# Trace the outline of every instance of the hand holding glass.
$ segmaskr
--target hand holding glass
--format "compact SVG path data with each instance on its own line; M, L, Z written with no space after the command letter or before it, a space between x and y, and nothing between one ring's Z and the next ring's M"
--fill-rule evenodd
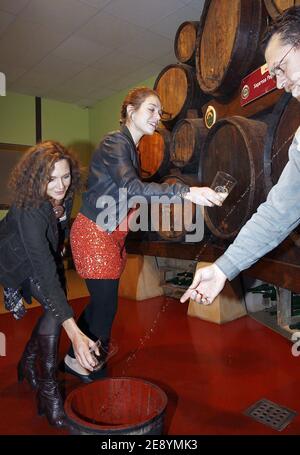
M102 368L107 361L114 355L118 352L118 347L117 343L113 340L110 341L108 345L103 345L102 341L99 338L95 343L90 349L90 351L96 364L95 365L92 371L96 371ZM99 354L99 356L95 351L96 349L96 352L98 348Z
M235 186L237 184L237 180L232 176L222 171L218 171L211 185L211 187L214 191L218 193L222 200L223 203L224 201Z

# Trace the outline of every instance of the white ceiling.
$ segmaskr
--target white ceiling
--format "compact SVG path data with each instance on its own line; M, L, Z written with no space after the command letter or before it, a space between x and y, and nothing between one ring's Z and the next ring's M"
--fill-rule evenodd
M165 66L176 61L174 53L174 42L176 31L180 24L187 20L200 20L204 0L0 0L0 71L6 75L7 89L14 92L54 99L72 103L82 106L91 106L102 99L159 73Z

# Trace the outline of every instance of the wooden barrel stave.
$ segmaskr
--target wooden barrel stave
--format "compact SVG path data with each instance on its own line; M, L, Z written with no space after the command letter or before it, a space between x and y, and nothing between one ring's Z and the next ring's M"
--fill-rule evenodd
M164 68L159 74L154 84L154 88L159 94L165 114L162 119L163 124L168 128L172 128L177 121L182 118L185 118L188 110L193 109L197 110L200 116L202 115L201 110L202 105L208 101L208 97L203 94L199 87L197 82L194 68L185 64L171 64Z
M170 151L171 133L166 129L158 128L153 135L145 135L141 140L138 147L142 179L146 181L152 181L159 180L169 171L170 161Z
M176 57L179 62L195 66L196 41L199 21L186 21L181 24L177 30L175 37L174 44L174 50Z
M164 240L172 242L184 242L187 231L184 228L186 220L185 221L181 204L152 204L151 210L152 218L152 226L158 226L157 235L160 240ZM182 182L191 186L199 186L199 183L197 175L183 175L178 174L174 175L165 176L160 183L171 183ZM193 222L196 214L196 205L188 201L184 202L190 206L192 217L191 222ZM165 226L161 225L165 219ZM176 229L181 226L183 229ZM170 221L169 226L168 221ZM162 228L166 227L166 229Z
M300 5L300 0L264 0L265 5L268 12L272 19L276 19L278 16L282 15L285 10L291 7L298 5Z
M198 119L184 119L178 122L173 129L170 150L170 157L173 164L184 172L196 173L199 167L199 161L204 141L207 135L208 131L204 124L203 119L196 118Z
M264 61L259 48L259 39L267 23L267 18L260 0L232 0L230 4L226 1L210 0L205 4L198 31L196 47L196 74L200 87L206 93L218 97L228 97L239 85L242 78L249 72Z
M260 121L247 119L237 116L218 121L209 132L204 145L199 168L199 180L209 187L218 170L223 171L235 177L238 183L221 207L205 207L205 221L207 226L214 235L223 239L229 239L234 237L264 199L263 150L267 127L265 123Z

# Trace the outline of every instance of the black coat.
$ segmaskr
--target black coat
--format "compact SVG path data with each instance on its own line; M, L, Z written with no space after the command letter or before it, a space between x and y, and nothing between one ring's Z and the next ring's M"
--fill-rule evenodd
M122 130L110 133L103 139L93 155L90 167L88 182L88 189L83 195L83 204L80 211L85 216L95 222L97 222L97 217L103 208L97 206L98 198L103 195L111 197L116 203L116 220L118 225L126 215L126 210L125 216L121 216L123 209L121 201L119 199L119 190L123 188L127 190L127 199L136 196L143 196L147 201L151 201L151 196L161 196L165 195L169 197L178 196L189 191L189 186L180 182L172 184L165 183L159 184L154 182L148 183L141 181L137 150L130 132L126 126ZM113 225L106 230L113 231L117 226Z
M0 223L0 283L5 287L18 288L30 276L34 278L40 283L42 292L49 308L60 323L73 316L73 312L67 301L65 293L58 274L59 246L59 237L57 221L50 202L45 202L38 208L17 208L12 206L6 216ZM70 198L66 203L66 210L67 220L69 219L72 206L72 202ZM66 229L66 221L62 227Z

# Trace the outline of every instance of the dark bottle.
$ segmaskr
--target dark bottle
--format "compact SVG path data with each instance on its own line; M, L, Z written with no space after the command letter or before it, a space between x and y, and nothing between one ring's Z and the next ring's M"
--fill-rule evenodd
M277 295L275 287L272 285L267 284L263 284L252 288L249 288L248 291L253 293L256 294L262 294L264 301L264 305L267 307L271 307L273 302L277 300Z

